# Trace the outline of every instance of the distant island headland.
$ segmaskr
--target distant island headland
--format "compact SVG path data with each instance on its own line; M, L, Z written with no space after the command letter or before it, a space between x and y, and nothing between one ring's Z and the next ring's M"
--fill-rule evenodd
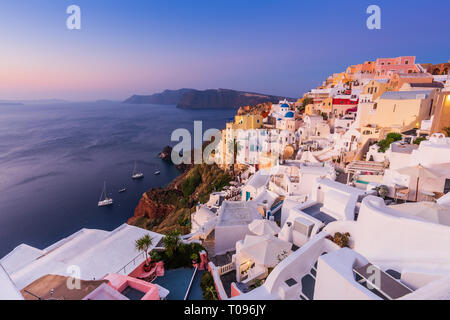
M186 109L211 109L238 108L243 106L260 104L268 102L277 103L278 101L286 99L290 101L295 101L296 99L287 97L270 95L250 92L239 91L227 89L212 89L201 91L202 90L188 89L187 88L176 90L165 90L164 92L151 95L134 95L124 101L124 103L131 104L152 104L175 105L179 108Z

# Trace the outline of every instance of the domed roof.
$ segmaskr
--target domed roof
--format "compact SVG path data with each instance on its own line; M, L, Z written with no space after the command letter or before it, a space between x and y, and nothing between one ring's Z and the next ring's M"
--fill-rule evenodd
M281 105L281 108L289 108L291 107L287 104L285 103Z
M290 111L285 114L285 118L294 118L294 113L291 111Z

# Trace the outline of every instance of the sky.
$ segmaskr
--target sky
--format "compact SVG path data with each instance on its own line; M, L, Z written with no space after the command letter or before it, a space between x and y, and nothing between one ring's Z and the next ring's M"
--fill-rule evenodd
M345 71L347 66L382 57L417 55L417 62L442 63L450 60L449 20L450 0L421 1L413 0L380 1L350 0L335 1L323 0L310 1L290 0L102 0L0 0L0 100L45 99L62 99L82 101L102 99L122 100L133 94L150 94L167 89L191 88L202 89L225 88L286 96L295 98L317 86L330 74ZM371 3L381 7L381 30L369 30L366 25L367 15L366 10ZM67 30L67 7L74 4L81 8L81 30Z

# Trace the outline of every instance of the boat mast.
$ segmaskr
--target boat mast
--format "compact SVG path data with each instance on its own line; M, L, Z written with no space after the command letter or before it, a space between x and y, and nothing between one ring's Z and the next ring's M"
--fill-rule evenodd
M106 196L106 182L104 182L104 187L100 198L100 202L104 200L102 200L103 198L104 193Z

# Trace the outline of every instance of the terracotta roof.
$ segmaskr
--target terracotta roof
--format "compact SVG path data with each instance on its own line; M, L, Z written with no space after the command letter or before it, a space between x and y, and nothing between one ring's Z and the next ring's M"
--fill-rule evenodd
M108 283L108 280L92 281L84 281L80 280L80 289L69 290L67 283L69 277L54 275L47 275L38 279L20 291L26 300L47 300L51 299L60 300L81 300L104 283ZM53 295L51 294L51 290L53 290Z

